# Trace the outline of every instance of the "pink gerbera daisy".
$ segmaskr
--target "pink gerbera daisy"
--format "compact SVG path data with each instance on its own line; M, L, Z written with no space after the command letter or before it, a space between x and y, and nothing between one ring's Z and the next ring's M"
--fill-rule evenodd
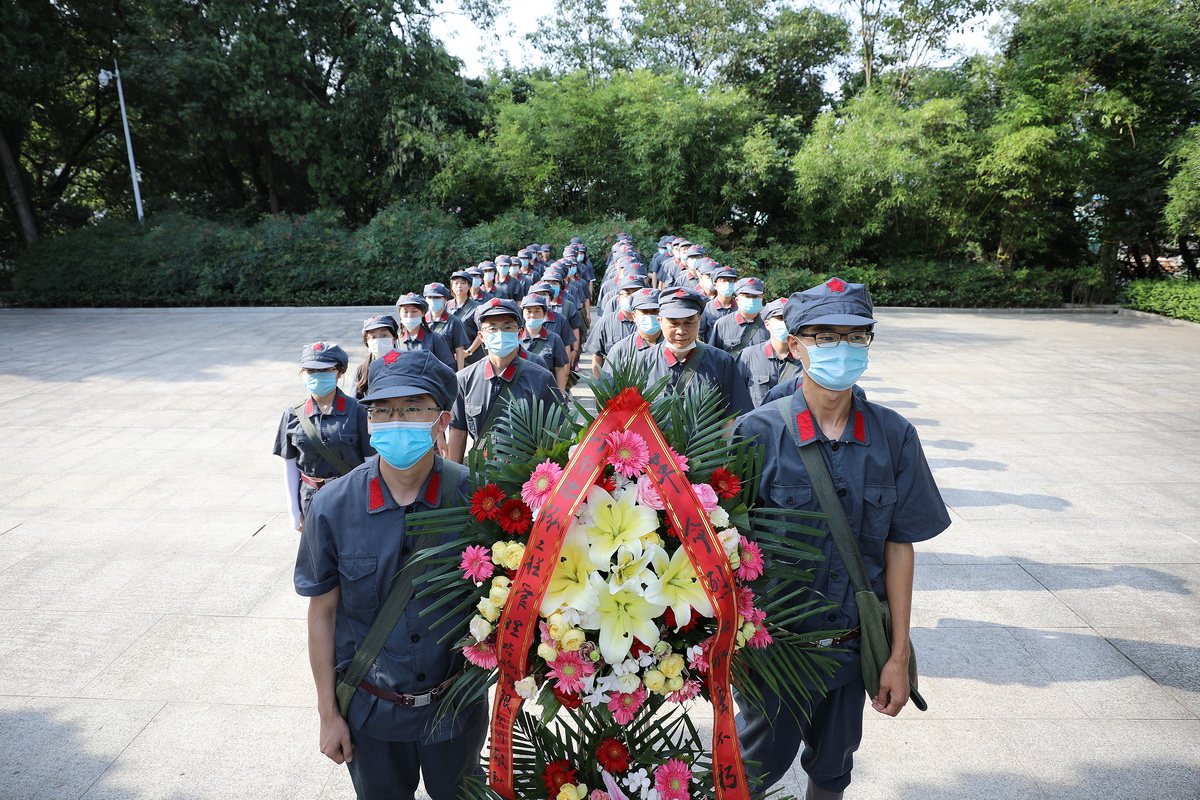
M648 694L645 685L641 683L635 691L631 693L611 692L609 696L608 710L613 713L615 721L619 724L628 724L646 700Z
M698 680L692 679L688 679L685 683L683 688L675 692L670 693L667 698L670 702L681 703L693 699L699 694L701 688L701 684Z
M686 473L688 470L688 458L681 455L671 448L667 448L677 463L680 471Z
M498 665L498 654L495 644L495 637L490 637L485 641L463 648L463 653L466 659L475 666L487 669L495 669Z
M752 648L761 649L766 647L774 641L764 625L758 625L754 634L747 641L747 645Z
M629 431L618 431L607 436L610 451L607 463L613 466L616 472L627 478L632 478L645 470L649 460L649 450L645 441L640 435Z
M559 465L550 460L546 460L535 468L530 477L523 485L521 491L521 499L532 509L538 509L544 504L563 471Z
M655 788L658 792L660 800L688 800L689 796L688 788L691 776L690 768L688 764L678 759L671 759L655 769Z
M761 550L757 544L743 538L740 544L740 565L735 575L739 580L746 581L755 580L761 576L764 568L764 560Z
M481 546L468 546L463 552L460 568L468 579L472 580L478 585L493 576L494 566L491 560L489 548Z
M747 587L736 587L737 603L737 609L739 614L745 618L749 618L754 610L754 595L752 590Z
M564 692L573 693L581 693L584 688L583 679L595 672L595 667L590 661L586 661L576 652L563 650L558 653L554 661L549 664L551 674L556 681L556 688Z

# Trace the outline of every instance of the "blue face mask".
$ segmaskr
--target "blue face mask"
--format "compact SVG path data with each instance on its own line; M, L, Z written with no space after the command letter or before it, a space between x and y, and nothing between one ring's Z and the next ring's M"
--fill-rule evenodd
M574 276L577 272L577 266L572 265L568 267L568 276Z
M620 297L618 302L620 310L627 313L632 310L632 305L631 307L632 299L629 297Z
M521 258L523 259L519 259L522 267L528 267L530 263L530 260L526 258Z
M726 298L731 297L734 293L734 284L727 281L721 281L716 284L717 291L721 296Z
M517 332L508 332L499 331L490 333L484 335L484 344L489 352L500 357L505 357L512 353L518 346L519 340Z
M385 461L394 468L403 470L411 468L433 447L432 428L436 423L395 421L383 423L369 423L370 443Z
M660 331L661 327L659 320L657 316L642 316L637 321L637 326L640 332L647 335L655 335Z
M843 341L832 347L820 348L813 346L806 348L810 358L810 364L805 373L819 385L834 391L841 391L851 388L867 368L868 362L868 348L855 348Z
M510 272L510 268L506 266L497 266L497 274L502 277L506 277Z
M586 258L586 254L582 253L578 253L575 258L577 262L583 262Z
M744 314L756 314L762 310L762 297L757 297L753 298L739 297L738 304L740 311Z
M551 290L552 292L551 299L557 300L558 297L561 291L561 287L559 286L552 285Z
M545 317L540 318L530 318L526 319L525 323L528 330L535 332L539 331L543 326L545 322Z
M473 288L478 288L482 286L482 278L472 277L471 284Z
M779 320L775 319L771 322L767 323L767 328L773 338L781 342L785 341L788 334L786 324Z
M430 313L435 317L440 316L445 308L445 299L429 299Z
M337 373L322 372L306 374L303 378L303 383L306 389L315 397L322 397L327 395L335 390L337 382Z

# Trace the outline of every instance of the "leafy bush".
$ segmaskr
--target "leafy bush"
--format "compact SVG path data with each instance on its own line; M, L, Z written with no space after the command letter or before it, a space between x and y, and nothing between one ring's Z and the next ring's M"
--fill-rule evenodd
M1128 308L1159 314L1173 318L1200 323L1200 282L1177 279L1165 280L1141 280L1132 282L1125 287L1122 300Z

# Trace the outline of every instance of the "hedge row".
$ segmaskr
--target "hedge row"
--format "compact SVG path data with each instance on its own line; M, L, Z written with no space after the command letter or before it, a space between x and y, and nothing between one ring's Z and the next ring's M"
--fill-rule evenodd
M1122 298L1125 305L1134 309L1158 314L1178 319L1200 323L1200 282L1177 279L1165 280L1141 280L1132 282L1125 287Z
M433 280L445 282L452 271L536 241L560 248L573 236L581 236L602 259L619 231L629 231L648 256L665 227L639 219L606 218L581 223L516 210L475 228L465 229L454 214L410 203L387 208L358 230L348 230L337 217L323 211L296 217L266 217L250 228L175 214L158 215L143 229L129 221L107 220L34 247L17 263L8 302L20 306L55 307L385 305ZM901 262L880 266L817 264L807 251L781 246L722 249L714 243L708 251L715 258L766 280L768 297L785 296L837 276L847 281L867 283L878 305L930 307L1057 307L1082 280L1081 275L1009 269L986 263ZM689 228L673 232L707 243L717 238L702 230Z

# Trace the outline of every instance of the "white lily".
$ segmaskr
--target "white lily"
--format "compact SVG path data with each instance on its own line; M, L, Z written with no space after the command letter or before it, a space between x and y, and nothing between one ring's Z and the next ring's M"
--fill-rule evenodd
M647 601L671 607L676 625L682 627L690 622L693 609L702 616L713 616L714 611L700 579L697 575L684 547L679 547L670 558L669 563L664 555L654 560L654 568L659 577L648 584L645 593Z

